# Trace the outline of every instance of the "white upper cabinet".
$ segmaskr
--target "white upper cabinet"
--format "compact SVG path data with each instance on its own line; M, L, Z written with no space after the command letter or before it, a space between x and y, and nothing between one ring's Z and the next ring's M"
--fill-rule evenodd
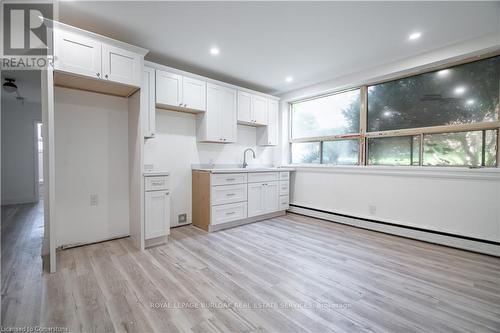
M207 85L205 81L200 80L161 70L156 70L156 103L161 106L166 107L170 107L176 110L200 112L206 111L207 100L206 96L207 92Z
M85 76L89 76L97 78L101 78L101 49L102 43L94 38L91 38L79 33L57 29L54 34L55 54L54 69Z
M253 118L255 124L260 125L267 125L267 120L268 116L267 115L268 111L267 98L260 96L256 95L252 95L252 99L251 99Z
M268 122L267 126L261 126L257 128L257 144L261 146L272 146L278 144L278 126L279 122L278 118L279 114L279 101L270 99L268 101Z
M182 92L182 76L180 75L158 70L156 70L156 104L168 106L181 106Z
M102 70L103 78L112 81L130 85L139 86L141 85L141 79L142 65L141 56L135 53L113 46L105 44L102 44Z
M221 93L221 131L222 137L226 143L231 143L236 142L237 130L237 91L233 89L223 87Z
M142 75L143 59L147 51L143 49L117 41L95 34L74 28L63 24L59 24L54 29L54 70L71 74L75 74L79 76L105 80L133 87L140 87L142 83Z
M143 133L144 137L154 137L156 129L155 124L155 114L156 110L155 105L155 70L148 67L144 67L143 74L143 81L141 87L141 112L143 124Z
M238 103L237 118L238 122L245 123L251 123L253 122L251 106L251 94L246 92L240 91L238 91Z
M237 93L234 89L212 84L207 84L207 96L206 94L207 105L206 112L198 115L197 122L197 135L198 141L205 142L212 142L227 143L236 142L236 137L237 125L236 121Z
M215 142L223 142L223 139L221 131L221 120L220 94L221 87L211 84L207 84L207 111L204 115L199 115L198 141Z
M182 99L183 107L196 110L206 111L206 83L207 82L187 77L182 77Z
M247 125L262 126L267 124L268 120L268 98L258 95L257 95L242 91L238 91L238 106L237 119L238 123Z

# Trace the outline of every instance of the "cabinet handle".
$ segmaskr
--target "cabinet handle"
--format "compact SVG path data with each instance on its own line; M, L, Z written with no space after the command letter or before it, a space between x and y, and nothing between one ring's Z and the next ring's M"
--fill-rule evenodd
M226 181L235 181L235 178L227 178Z
M233 196L237 194L234 193L230 193L226 194L226 196Z
M105 78L108 79L108 75L106 73Z
M232 215L236 213L237 212L227 212L226 215Z
M179 102L179 106L182 106L184 104L180 103Z
M100 77L100 73L96 73L97 77Z
M165 195L169 195L171 193L167 192L166 191Z
M184 104L184 107L187 107L187 104Z
M163 185L163 182L153 182L150 184L155 185Z

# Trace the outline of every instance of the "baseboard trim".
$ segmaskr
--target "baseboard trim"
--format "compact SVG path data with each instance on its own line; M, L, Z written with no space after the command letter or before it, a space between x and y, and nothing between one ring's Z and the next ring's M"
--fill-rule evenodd
M500 243L487 240L479 240L474 238L449 234L441 232L424 230L418 228L402 226L389 223L350 216L313 208L290 204L289 212L295 213L301 215L318 218L327 221L344 224L364 229L376 231L432 243L466 250L494 256L500 256Z

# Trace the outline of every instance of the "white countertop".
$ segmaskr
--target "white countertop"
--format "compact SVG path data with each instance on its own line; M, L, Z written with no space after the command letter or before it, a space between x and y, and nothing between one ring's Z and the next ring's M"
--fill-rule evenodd
M159 172L144 172L143 175L145 177L162 176L168 176L169 174L169 172L163 172L157 171Z
M265 172L279 172L294 171L294 168L284 167L259 167L237 168L221 168L215 167L211 168L199 167L193 167L192 170L199 171L214 173L242 173Z

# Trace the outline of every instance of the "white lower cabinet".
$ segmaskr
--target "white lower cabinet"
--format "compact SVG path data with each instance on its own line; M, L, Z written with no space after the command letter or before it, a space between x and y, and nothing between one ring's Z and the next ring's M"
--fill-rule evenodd
M278 182L266 182L264 183L254 183L248 185L248 217L256 216L268 213L279 210L279 197Z
M156 175L154 176L145 176L144 185L145 189L144 200L144 232L146 241L148 240L167 236L170 232L170 208L171 196L169 188L168 176L160 175Z
M251 217L263 214L265 213L264 204L264 186L260 183L254 183L248 185L248 216Z
M145 239L150 239L168 235L168 230L170 226L170 193L167 191L150 191L145 193Z
M216 206L212 206L211 213L212 217L211 218L211 224L216 225L228 222L244 219L247 217L247 202L241 202L239 203L229 204Z
M289 196L288 189L288 171L276 172L272 171L260 172L214 173L206 171L193 171L192 178L193 225L208 231L213 231L236 225L258 221L260 216L265 219L270 217L272 213L281 214L288 208L288 200Z

